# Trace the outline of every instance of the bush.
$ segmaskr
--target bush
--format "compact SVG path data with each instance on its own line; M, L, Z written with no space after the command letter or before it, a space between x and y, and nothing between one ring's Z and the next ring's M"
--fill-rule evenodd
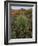
M12 26L11 30L12 28L12 35L11 33L12 37L13 38L31 38L32 37L32 33L33 32L29 31L29 26L30 28L31 24L29 20L26 16L20 15L19 16L18 15L14 21L14 23L12 23L11 28Z

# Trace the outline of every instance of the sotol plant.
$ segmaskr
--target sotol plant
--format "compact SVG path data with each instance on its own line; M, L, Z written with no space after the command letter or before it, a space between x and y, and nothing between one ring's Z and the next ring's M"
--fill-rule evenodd
M30 23L28 18L26 16L20 15L21 16L17 16L15 21L14 22L12 26L12 36L16 36L13 38L28 38L32 37L32 32L29 31L29 27L31 26L31 23ZM14 34L14 32L15 32L15 33Z

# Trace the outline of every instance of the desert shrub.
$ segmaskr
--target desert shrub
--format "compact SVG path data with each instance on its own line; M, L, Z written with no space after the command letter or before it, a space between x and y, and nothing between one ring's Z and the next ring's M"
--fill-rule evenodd
M33 32L29 31L29 26L30 28L31 24L28 18L25 16L19 15L21 16L17 16L12 24L11 23L12 35L11 33L12 38L31 38L32 37L32 33Z

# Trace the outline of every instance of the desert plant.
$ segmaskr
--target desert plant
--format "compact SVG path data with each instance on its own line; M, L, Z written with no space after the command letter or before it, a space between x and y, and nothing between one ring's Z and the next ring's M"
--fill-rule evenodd
M32 37L32 33L33 32L29 31L29 27L31 26L31 23L27 17L23 15L20 15L14 18L16 18L14 21L14 23L12 23L12 36L15 36L11 38L28 38Z

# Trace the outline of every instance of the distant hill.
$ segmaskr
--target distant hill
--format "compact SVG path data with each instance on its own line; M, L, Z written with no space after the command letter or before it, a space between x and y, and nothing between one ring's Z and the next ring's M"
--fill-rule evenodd
M17 10L12 9L10 15L16 16L19 15L27 15L32 14L32 9L28 9L28 10L22 8Z

